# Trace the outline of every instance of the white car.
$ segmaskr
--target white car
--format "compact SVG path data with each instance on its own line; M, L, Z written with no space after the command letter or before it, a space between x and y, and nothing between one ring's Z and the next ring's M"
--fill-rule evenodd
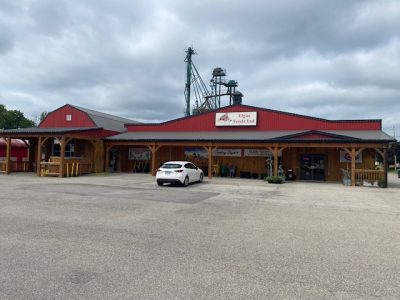
M157 183L160 187L165 183L172 183L170 184L178 183L186 186L193 182L202 182L204 176L203 171L192 163L187 161L170 161L163 164L157 171L156 176Z

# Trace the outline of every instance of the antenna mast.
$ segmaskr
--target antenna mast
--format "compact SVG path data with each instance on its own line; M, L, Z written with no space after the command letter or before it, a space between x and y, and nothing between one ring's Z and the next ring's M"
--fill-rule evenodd
M215 68L212 73L212 78L210 82L211 93L208 89L192 60L192 55L197 54L193 48L190 47L186 49L186 56L184 61L186 62L186 81L184 94L186 103L185 116L191 116L191 97L193 93L196 100L195 101L192 114L198 114L203 112L217 109L221 107L221 96L229 96L229 105L241 103L243 95L238 91L235 90L238 85L235 80L225 81L226 71L221 68ZM221 90L226 87L226 91Z
M185 92L184 91L185 96L186 106L185 115L188 116L190 115L190 98L191 94L192 66L192 54L196 54L193 48L190 47L185 51L187 55L186 56L185 61L187 65L186 73L186 77Z

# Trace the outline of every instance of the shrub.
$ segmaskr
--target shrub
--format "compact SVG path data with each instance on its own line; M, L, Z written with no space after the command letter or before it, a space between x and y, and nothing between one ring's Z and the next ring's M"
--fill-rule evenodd
M283 177L279 176L268 176L270 177L266 177L265 180L269 183L275 184L279 184L283 183Z

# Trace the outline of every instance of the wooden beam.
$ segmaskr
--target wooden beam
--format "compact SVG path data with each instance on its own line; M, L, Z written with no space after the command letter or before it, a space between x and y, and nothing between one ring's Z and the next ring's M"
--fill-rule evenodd
M25 139L21 139L28 148L29 148L30 144L28 143L27 142Z
M96 138L92 136L88 136L73 134L66 133L67 136L72 139L89 140L101 140L101 138Z
M383 152L384 152L384 172L385 188L389 187L388 186L388 150L385 148Z
M43 137L45 138L40 137L41 139L41 143L39 144L43 145L50 137Z
M345 147L343 147L341 148L351 156L352 155L351 150Z
M147 146L152 153L151 168L151 173L154 177L156 174L156 155L157 151L161 148L162 145L158 145L154 143L151 145L146 144L145 146Z
M385 156L384 151L381 150L377 148L374 148L375 151L381 155L383 161L385 158Z
M40 164L41 160L41 156L42 142L42 138L40 135L38 138L37 151L36 168L37 175L40 176L41 168Z
M67 145L73 138L66 138L65 144Z
M256 148L272 148L276 147L283 148L300 148L298 147L307 148L342 148L347 151L351 151L347 148L351 147L362 148L383 148L388 146L384 143L314 143L295 142L291 143L285 142L278 143L266 142L222 142L214 143L213 141L212 145L217 148L226 147L232 147L243 148L247 147ZM183 146L198 147L202 147L211 143L183 141L172 142L165 142L161 141L156 143L157 145L166 146ZM106 142L108 144L116 146L118 145L123 146L134 146L138 145L143 146L147 146L150 144L154 144L155 142L120 141L118 142Z
M274 147L273 149L274 159L274 176L278 176L278 162L279 158L278 153L279 155L279 149L278 147Z
M365 148L361 148L356 152L355 156L356 154L356 158L364 149L365 151Z
M60 156L60 160L59 173L59 177L63 177L64 175L64 167L65 155L66 141L66 137L64 136L63 135L61 139Z
M208 154L208 178L211 179L212 177L212 156L213 148L212 146L208 146L207 148Z
M278 152L278 155L282 156L283 154L283 150L284 150L289 147L285 146L285 147L281 147Z
M12 139L9 137L8 139L7 137L7 141L6 156L6 174L9 174L11 170L11 152L12 142L11 144Z
M110 150L112 149L113 145L106 144L105 151L105 159L104 170L105 172L109 172L110 155Z
M355 181L356 177L355 174L356 164L355 166L356 158L356 150L353 146L351 149L351 185L354 186L355 186Z
M152 166L151 173L154 177L156 174L156 147L154 146L153 145L151 149L152 155L152 159L151 164Z

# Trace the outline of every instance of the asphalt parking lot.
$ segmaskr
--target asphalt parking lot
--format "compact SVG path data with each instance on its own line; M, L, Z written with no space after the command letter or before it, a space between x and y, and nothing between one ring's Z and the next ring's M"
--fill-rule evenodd
M227 299L353 299L400 299L400 180L391 174L389 189L348 187L337 184L305 183L300 182L272 185L256 180L217 178L187 187L158 187L153 176L139 174L127 174L73 178L41 178L27 174L14 174L0 177L0 299Z

